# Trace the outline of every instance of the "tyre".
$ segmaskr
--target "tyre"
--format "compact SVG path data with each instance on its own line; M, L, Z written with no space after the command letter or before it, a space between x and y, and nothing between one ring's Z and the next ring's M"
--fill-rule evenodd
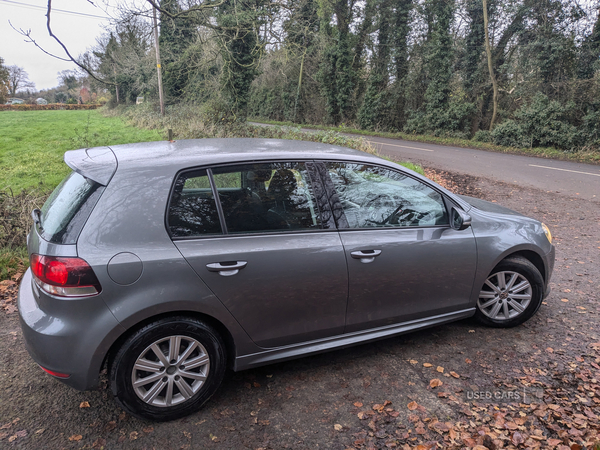
M117 401L123 409L136 417L156 421L173 420L196 412L212 396L219 386L223 378L227 360L225 346L219 334L203 322L189 317L170 317L155 321L132 334L119 348L111 362L109 374L111 389Z
M543 298L544 284L542 276L536 267L529 261L523 258L517 257L506 259L500 262L485 281L480 291L475 316L477 320L486 325L496 327L511 327L521 324L533 316L540 306Z

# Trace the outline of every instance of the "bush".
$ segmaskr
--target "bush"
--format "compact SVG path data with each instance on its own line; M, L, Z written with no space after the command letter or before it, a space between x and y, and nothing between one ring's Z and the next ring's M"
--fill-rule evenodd
M523 133L529 140L529 147L538 147L536 146L549 147L551 146L563 149L572 149L578 145L579 138L577 128L568 122L574 107L572 102L563 105L556 101L550 101L547 96L539 93L533 97L532 102L528 105L523 107L515 113L515 118L519 123Z
M17 195L10 190L0 191L0 247L9 248L17 248L26 245L26 236L32 224L31 211L35 208L39 208L44 202L47 195L41 193L37 191L32 191L28 192L24 191Z
M514 147L518 148L527 147L528 143L523 134L523 130L518 123L511 119L509 119L496 126L491 133L491 137L494 144L509 147Z
M407 122L404 128L404 132L412 134L431 134L437 137L449 137L467 139L470 137L470 119L475 110L475 105L471 103L464 103L456 101L451 103L447 108L434 111L423 112L419 111L413 112Z
M85 110L96 109L102 106L101 104L69 104L55 103L53 104L42 105L32 104L26 104L10 105L0 104L0 111L6 110L23 111L51 110Z
M472 139L477 142L481 142L492 143L493 141L492 133L490 131L486 130L478 130L475 134Z
M547 96L537 93L529 104L522 107L515 113L514 120L509 120L497 126L492 133L494 144L515 147L554 147L566 150L570 150L579 146L582 140L582 136L575 126L569 123L570 114L574 107L572 103L563 105L556 101L550 101Z

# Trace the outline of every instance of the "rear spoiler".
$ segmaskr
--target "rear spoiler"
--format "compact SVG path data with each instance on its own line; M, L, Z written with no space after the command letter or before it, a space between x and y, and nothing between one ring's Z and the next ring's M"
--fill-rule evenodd
M65 152L64 160L67 165L76 172L85 177L105 186L107 185L117 169L117 158L113 151L108 147L98 147L96 148L82 149Z

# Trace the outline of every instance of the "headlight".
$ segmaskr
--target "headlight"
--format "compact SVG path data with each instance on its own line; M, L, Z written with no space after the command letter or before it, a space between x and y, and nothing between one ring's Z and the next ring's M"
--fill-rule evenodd
M550 243L552 243L552 235L548 227L543 223L542 222L542 227L547 238Z

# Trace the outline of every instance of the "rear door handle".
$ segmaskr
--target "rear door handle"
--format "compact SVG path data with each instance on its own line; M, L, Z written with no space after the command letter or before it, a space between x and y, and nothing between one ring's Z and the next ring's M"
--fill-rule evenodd
M381 250L365 250L361 251L357 251L351 252L351 254L352 258L357 259L361 259L359 260L363 263L370 263L374 261L375 257L379 256L382 252Z
M235 275L248 264L246 261L230 261L228 262L224 262L210 263L206 265L207 269L212 272L218 272L222 276L231 276Z

